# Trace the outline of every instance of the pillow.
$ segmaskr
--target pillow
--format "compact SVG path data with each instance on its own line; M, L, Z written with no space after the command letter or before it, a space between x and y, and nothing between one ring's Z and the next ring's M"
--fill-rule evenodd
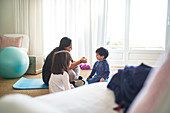
M9 46L21 48L22 44L23 36L19 37L12 37L0 36L1 44L0 45L0 49L7 47L11 47Z
M170 50L164 60L159 60L162 62L157 69L155 68L151 74L149 76L145 83L143 88L130 107L130 108L128 111L128 113L170 113L170 108L169 106L170 100L169 96L170 92Z

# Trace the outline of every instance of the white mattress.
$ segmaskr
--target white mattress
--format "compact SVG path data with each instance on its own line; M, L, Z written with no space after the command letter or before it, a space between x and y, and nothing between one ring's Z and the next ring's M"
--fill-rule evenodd
M21 94L13 94L7 95L1 98L0 99L0 112L3 113L115 113L117 112L112 109L117 106L115 103L114 95L112 91L106 88L107 84L106 82L98 82L100 83L96 83L79 87L71 90L63 91L61 92L48 94L43 96L35 97L31 97L27 95Z
M34 98L40 101L50 105L61 111L64 111L61 113L117 113L112 109L117 106L115 103L114 95L112 91L108 89L107 88L107 83L105 82L98 82L100 83L96 83L79 87L72 90L65 91L41 96Z

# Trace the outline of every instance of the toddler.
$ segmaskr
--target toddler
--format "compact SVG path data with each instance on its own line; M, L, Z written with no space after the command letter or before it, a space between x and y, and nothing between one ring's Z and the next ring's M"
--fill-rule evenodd
M106 59L107 58L109 53L108 54L108 50L103 47L101 47L97 49L96 52L96 56L97 60L94 65L91 73L87 79L87 80L89 84L97 82L103 82L108 80L110 72L109 65Z

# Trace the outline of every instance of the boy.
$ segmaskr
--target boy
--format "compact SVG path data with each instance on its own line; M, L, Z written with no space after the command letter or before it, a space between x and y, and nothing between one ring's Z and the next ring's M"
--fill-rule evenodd
M91 73L87 79L87 80L89 84L97 82L103 82L108 80L110 72L109 65L106 59L107 58L109 53L108 54L108 50L102 47L101 47L97 49L96 52L96 56L97 60L94 65ZM95 74L96 72L96 76Z

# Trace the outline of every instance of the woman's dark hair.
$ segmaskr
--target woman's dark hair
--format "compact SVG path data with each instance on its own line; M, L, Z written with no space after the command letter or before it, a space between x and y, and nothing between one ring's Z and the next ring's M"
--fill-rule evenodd
M51 72L54 74L63 74L64 71L68 72L68 67L70 63L71 59L72 60L71 56L69 52L65 50L57 52L56 51L53 55L52 63Z
M71 39L67 37L63 37L60 41L59 47L55 48L59 51L61 50L65 50L65 47L71 46L69 45L73 42L72 41Z
M107 58L109 54L108 50L103 47L101 47L97 49L96 52L97 53L101 56L105 56L104 57L105 60Z

